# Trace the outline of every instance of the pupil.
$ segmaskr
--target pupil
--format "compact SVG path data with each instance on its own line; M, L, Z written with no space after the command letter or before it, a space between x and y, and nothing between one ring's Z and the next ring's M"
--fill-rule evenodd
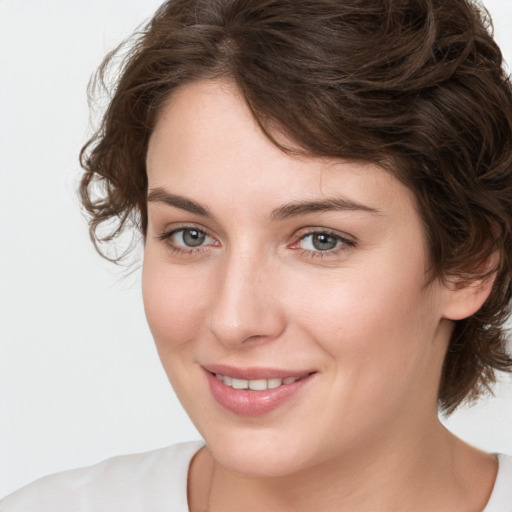
M186 245L194 247L202 245L205 239L205 234L197 230L185 230L183 233L183 240Z
M332 249L336 247L337 243L337 239L331 235L325 234L314 234L312 242L314 247L318 250L323 251Z

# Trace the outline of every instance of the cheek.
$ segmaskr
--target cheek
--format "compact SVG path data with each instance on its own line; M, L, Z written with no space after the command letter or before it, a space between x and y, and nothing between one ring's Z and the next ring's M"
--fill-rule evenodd
M160 262L149 254L145 254L142 279L143 295L146 317L160 355L185 348L188 342L194 338L201 327L201 323L208 298L207 292L209 288L203 276L176 269L164 262Z
M386 425L415 404L436 403L437 376L436 371L441 362L434 347L437 323L436 317L429 294L423 290L423 275L406 277L402 279L376 280L370 275L332 284L330 293L326 293L326 288L309 293L307 303L302 309L303 330L308 330L308 337L315 340L331 363L327 367L332 378L331 384L325 396L325 404L331 404L332 423L344 424L348 432L370 433L375 425Z
M356 373L361 372L379 374L385 371L398 371L415 354L421 355L434 335L437 324L437 314L430 295L424 288L424 275L422 269L397 275L396 268L393 273L384 271L385 263L381 260L382 266L379 271L355 272L346 274L343 279L332 280L309 287L306 300L301 304L298 315L302 320L302 325L332 358Z

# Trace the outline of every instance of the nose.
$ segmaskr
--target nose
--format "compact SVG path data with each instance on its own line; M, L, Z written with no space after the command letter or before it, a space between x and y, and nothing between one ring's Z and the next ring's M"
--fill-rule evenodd
M263 343L277 338L284 331L286 324L285 313L281 306L282 302L279 296L278 275L278 269L269 262L264 262L262 258L255 255L233 253L227 257L218 274L216 291L213 295L213 300L208 321L209 329L218 341L229 348L235 348L245 346L249 343Z

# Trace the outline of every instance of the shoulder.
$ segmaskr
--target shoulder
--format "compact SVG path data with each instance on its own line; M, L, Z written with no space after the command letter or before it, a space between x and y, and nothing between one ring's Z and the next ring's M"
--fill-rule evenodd
M493 490L489 501L483 512L512 512L512 456L502 454L498 454L499 467L497 476Z
M187 502L186 491L188 467L193 456L204 445L201 441L178 444L145 453L114 457L93 466L59 473L42 478L14 493L0 501L0 512L65 512L72 511L116 512L174 510L187 512Z

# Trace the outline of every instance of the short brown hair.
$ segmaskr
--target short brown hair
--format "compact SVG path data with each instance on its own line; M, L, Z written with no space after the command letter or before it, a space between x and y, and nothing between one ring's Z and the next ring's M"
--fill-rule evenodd
M145 235L147 182L145 162L149 139L161 108L175 88L198 79L227 78L235 82L265 134L285 151L297 151L280 145L272 135L278 127L304 154L359 159L376 163L393 173L414 192L425 228L432 276L461 282L492 275L496 277L489 299L475 315L457 322L445 360L439 394L440 408L450 413L465 399L474 399L495 381L495 370L512 371L512 360L506 352L505 322L509 314L512 268L512 93L510 81L502 69L502 56L490 33L489 15L467 0L171 0L164 3L144 29L106 58L98 73L96 84L104 84L106 72L124 48L128 48L112 97L100 127L82 150L81 161L84 172L80 189L81 200L89 216L91 236L96 245L114 239L130 224ZM482 265L495 250L500 254L499 265L483 274ZM100 236L98 227L106 224L113 229Z

